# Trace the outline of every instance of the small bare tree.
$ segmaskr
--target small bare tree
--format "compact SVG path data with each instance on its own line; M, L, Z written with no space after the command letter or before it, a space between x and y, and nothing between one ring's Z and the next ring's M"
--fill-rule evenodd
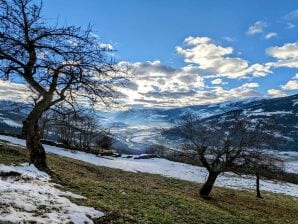
M249 161L252 162L254 157L257 161L257 156L261 156L261 149L271 144L272 124L269 119L251 119L233 112L229 118L216 117L212 119L201 120L192 115L186 115L182 117L178 125L173 130L184 142L184 149L189 150L197 154L202 165L207 169L209 174L207 180L200 190L200 195L203 197L208 197L219 174L230 171L237 171L242 166L248 167ZM255 163L255 167L257 168L257 163Z
M26 139L26 143L27 147L30 151L30 163L41 169L47 169L46 158L45 152L40 140L41 136L38 122L44 112L61 102L67 102L73 106L79 99L81 103L94 103L115 97L116 93L113 87L118 84L121 77L116 77L119 71L113 62L106 53L111 50L100 44L90 28L84 30L80 27L70 26L48 25L45 20L41 17L42 4L34 4L32 0L0 0L0 76L5 79L10 79L16 76L21 81L27 84L33 92L34 105L32 110L26 119L23 123L23 135Z
M282 159L277 157L274 155L267 152L263 150L251 150L251 151L244 159L244 163L242 163L239 167L234 169L234 172L241 174L248 174L255 175L256 179L256 197L261 198L262 198L260 188L260 180L261 176L271 176L271 174L284 172L284 163Z

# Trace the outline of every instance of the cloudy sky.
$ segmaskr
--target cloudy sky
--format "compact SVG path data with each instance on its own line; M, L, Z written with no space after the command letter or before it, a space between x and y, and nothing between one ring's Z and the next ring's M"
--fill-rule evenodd
M221 102L228 100L237 100L249 97L279 97L298 93L298 1L290 0L252 0L248 1L228 0L125 0L44 0L44 16L53 20L57 18L63 23L85 26L90 22L93 26L96 34L100 36L103 43L107 43L117 50L115 56L120 65L127 66L133 69L134 77L123 91L128 97L123 101L130 106L163 107L170 107ZM2 82L2 91L8 86Z

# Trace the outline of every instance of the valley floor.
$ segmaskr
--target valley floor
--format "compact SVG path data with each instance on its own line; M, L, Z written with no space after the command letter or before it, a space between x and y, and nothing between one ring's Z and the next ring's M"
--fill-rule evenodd
M95 219L94 223L136 223L147 224L151 223L162 224L170 224L227 223L297 223L298 206L297 199L298 198L263 192L264 199L257 199L254 192L242 190L236 190L216 187L212 193L212 199L205 200L198 197L199 184L192 182L169 178L158 175L133 172L128 172L118 169L114 169L101 166L97 166L80 161L58 156L53 154L49 154L48 159L49 167L54 173L51 184L54 182L62 186L54 186L64 192L71 192L86 197L83 199L78 197L70 198L71 203L81 206L86 206L94 212L91 207L104 212L105 216ZM0 152L0 164L20 164L26 162L27 158L27 151L16 146L2 145ZM55 206L46 204L40 207L40 214L35 214L42 217L45 211L49 212ZM27 167L21 169L34 172L33 168ZM3 213L3 207L0 206L0 217ZM8 169L6 165L1 165L2 169ZM18 170L22 168L14 168Z

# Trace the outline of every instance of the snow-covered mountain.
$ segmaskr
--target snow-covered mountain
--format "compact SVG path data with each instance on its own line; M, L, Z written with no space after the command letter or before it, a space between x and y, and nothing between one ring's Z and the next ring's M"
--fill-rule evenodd
M215 116L228 116L230 111L240 110L242 114L250 117L254 117L275 115L278 119L277 123L279 124L277 131L282 133L288 140L286 144L282 146L281 150L290 151L298 151L298 94L280 98L269 98L263 99L257 98L252 98L244 101L230 102L208 105L201 105L168 109L152 108L134 108L123 111L98 111L99 123L103 126L110 129L117 137L119 141L133 149L143 151L148 145L156 143L164 143L160 135L163 129L170 127L172 123L178 120L180 116L187 113L191 113L196 115L203 119L211 119ZM20 132L22 122L30 108L28 105L5 101L0 102L0 132Z

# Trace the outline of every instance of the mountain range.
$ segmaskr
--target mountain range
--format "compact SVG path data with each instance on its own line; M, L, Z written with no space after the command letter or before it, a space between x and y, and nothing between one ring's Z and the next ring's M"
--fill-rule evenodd
M156 108L132 108L127 110L115 111L97 111L99 123L105 128L110 129L115 135L118 141L118 147L121 147L142 152L148 145L157 144L170 143L161 137L162 130L169 127L183 115L187 113L193 114L202 119L212 119L219 116L223 118L228 116L231 111L240 111L244 116L255 117L270 116L274 115L277 120L276 133L281 134L288 140L277 149L284 151L298 151L298 94L279 98L267 98L263 99L257 98L251 98L247 100L221 103L208 105L201 105L166 109ZM8 101L0 101L0 132L11 133L20 133L22 125L22 121L30 111L30 105Z

